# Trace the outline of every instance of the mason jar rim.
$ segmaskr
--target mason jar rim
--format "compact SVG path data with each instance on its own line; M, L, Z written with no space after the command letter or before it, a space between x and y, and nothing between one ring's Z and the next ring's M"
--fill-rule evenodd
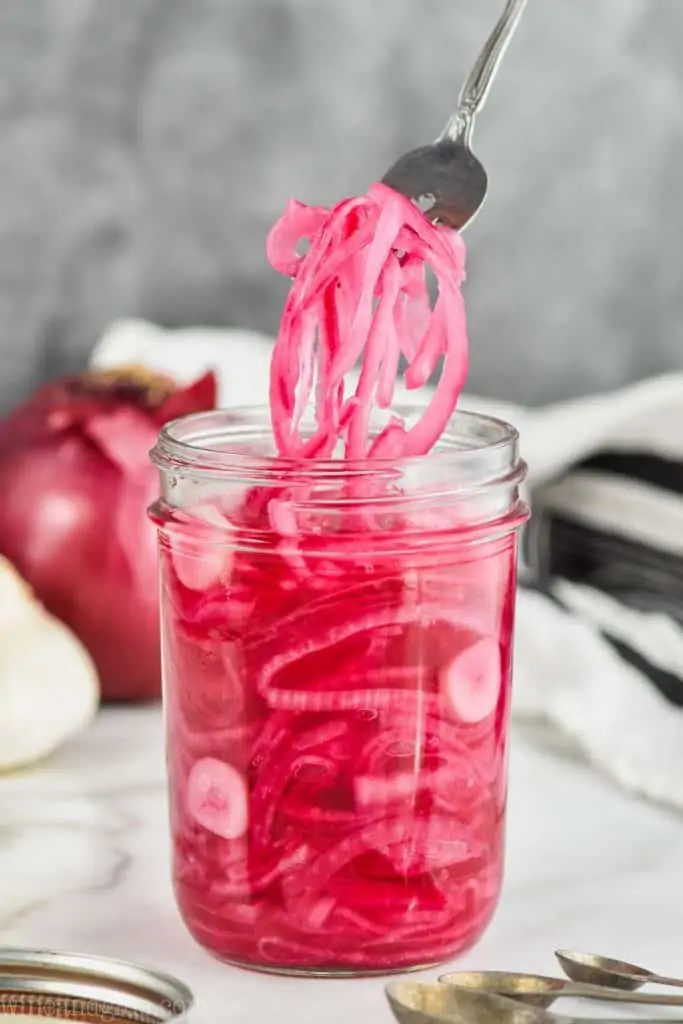
M201 476L247 475L268 478L305 467L306 475L312 480L391 475L428 463L434 469L469 471L470 486L516 481L524 478L526 467L519 455L519 434L515 427L501 419L468 411L456 411L437 446L429 454L401 458L329 459L300 459L250 451L246 446L255 440L265 441L270 438L270 411L267 406L244 406L191 414L171 421L163 427L150 457L159 470L168 472L185 470ZM411 417L424 413L424 406L403 404L392 407L392 412L409 422Z

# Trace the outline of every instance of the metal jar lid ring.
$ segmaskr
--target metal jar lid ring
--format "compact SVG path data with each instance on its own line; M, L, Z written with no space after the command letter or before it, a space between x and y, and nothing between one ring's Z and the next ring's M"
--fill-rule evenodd
M119 1021L131 1021L140 1024L185 1024L194 1000L192 993L183 983L166 974L122 961L79 954L23 949L0 949L0 1013L60 1020L69 1020L76 1024L114 1024Z

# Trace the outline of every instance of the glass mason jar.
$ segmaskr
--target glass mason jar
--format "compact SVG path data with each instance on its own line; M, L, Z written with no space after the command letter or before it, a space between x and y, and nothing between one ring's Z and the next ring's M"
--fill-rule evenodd
M528 512L518 493L524 474L515 430L502 422L457 412L437 449L428 456L397 462L293 461L274 456L267 410L252 409L193 415L165 426L152 457L161 475L161 496L151 513L159 532L165 716L175 892L184 921L197 942L225 961L262 970L321 975L384 973L438 964L471 947L487 926L498 900L502 877L517 537Z

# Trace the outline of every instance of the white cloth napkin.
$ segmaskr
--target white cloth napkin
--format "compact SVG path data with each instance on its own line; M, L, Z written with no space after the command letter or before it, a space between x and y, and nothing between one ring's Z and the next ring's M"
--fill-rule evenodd
M506 418L520 430L522 452L529 465L529 491L535 516L526 535L516 637L514 713L519 717L547 719L574 741L587 757L622 785L646 797L683 809L683 374L654 379L617 392L532 411L467 396L462 407ZM92 365L106 368L134 361L189 381L208 368L217 370L221 405L266 404L271 340L247 331L204 329L165 331L144 321L114 323L93 352Z

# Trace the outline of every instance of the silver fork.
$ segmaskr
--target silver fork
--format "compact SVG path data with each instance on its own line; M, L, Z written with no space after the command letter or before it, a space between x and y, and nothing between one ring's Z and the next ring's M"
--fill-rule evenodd
M477 114L483 109L497 73L529 0L508 0L505 9L483 49L459 96L458 107L435 143L409 152L397 161L382 180L387 185L417 202L430 220L441 222L461 231L471 222L484 204L488 191L488 176L482 164L472 152L471 143Z

